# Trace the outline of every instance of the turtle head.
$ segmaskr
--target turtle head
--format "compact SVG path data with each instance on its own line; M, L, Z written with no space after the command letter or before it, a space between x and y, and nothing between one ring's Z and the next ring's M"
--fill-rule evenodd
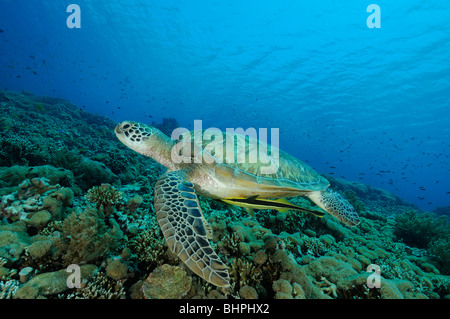
M115 129L115 133L118 139L129 148L139 153L153 158L164 166L169 167L170 157L170 151L173 145L172 140L156 128L148 125L131 121L125 121L118 124Z
M153 134L157 131L160 131L155 128L144 124L130 121L125 121L118 124L115 129L115 133L119 140L127 146L133 149L140 146L143 142L148 141Z

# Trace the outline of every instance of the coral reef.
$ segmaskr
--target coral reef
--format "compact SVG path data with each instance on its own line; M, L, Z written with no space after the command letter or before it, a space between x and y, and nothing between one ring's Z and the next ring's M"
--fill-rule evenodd
M125 289L122 283L113 279L109 278L102 272L97 272L94 276L79 289L69 294L64 295L60 294L58 298L65 299L125 299L126 296Z
M95 209L88 207L83 211L74 211L69 215L65 219L61 226L60 233L60 237L54 238L54 244L56 249L55 256L62 258L62 264L66 266L73 263L91 262L104 255L108 252L113 251L118 246L123 234L118 224L113 219L109 219L109 225L107 225L103 218L102 213Z
M440 216L420 211L391 193L364 184L346 181L327 176L333 188L341 192L355 206L361 217L360 226L353 228L346 227L328 215L322 218L299 212L282 213L268 210L258 210L250 217L245 210L202 197L200 203L213 234L211 244L229 269L231 284L230 288L217 288L194 275L168 250L153 209L153 187L162 170L159 164L124 147L113 135L114 122L106 118L85 112L65 100L0 90L0 299L13 298L90 299L149 298L335 299L450 298L450 227L445 212ZM82 278L80 287L69 288L67 266L79 264ZM177 124L175 119L165 119L162 124L154 123L168 133ZM292 198L294 204L312 207L306 198ZM378 278L370 270L373 265L379 266Z
M23 285L15 292L14 297L18 299L35 299L44 296L58 294L63 292L70 288L67 283L67 281L70 274L65 268L58 271L42 273L35 276ZM87 264L80 267L81 278L89 280L98 268L94 265Z
M113 187L109 184L105 183L100 186L95 186L87 191L86 198L90 203L95 203L98 209L102 209L106 215L112 214L114 206L120 203L122 199L122 193Z
M192 278L186 274L186 272L182 267L165 264L157 267L147 278L144 282L141 289L145 298L152 299L179 299L185 296L191 288Z

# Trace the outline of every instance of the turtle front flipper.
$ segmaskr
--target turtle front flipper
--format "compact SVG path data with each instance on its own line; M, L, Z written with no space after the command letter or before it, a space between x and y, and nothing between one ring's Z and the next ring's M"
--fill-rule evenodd
M185 180L183 171L172 171L162 175L157 182L155 188L155 192L154 205L158 221L170 250L176 254L194 273L215 285L221 287L225 287L229 286L229 277L227 269L210 245L207 238L211 235L211 229L205 227L206 221L203 216L193 185L189 182Z
M318 191L312 192L308 195L310 199L327 212L335 217L340 221L345 224L349 226L357 226L360 222L359 216L353 206L344 198L338 193L328 188L323 191Z

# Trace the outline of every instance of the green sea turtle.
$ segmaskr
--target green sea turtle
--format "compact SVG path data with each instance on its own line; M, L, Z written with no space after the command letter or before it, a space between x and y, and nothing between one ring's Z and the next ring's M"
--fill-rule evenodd
M307 196L318 206L349 226L356 226L359 222L359 217L351 204L337 193L328 188L329 182L309 166L285 152L247 135L219 132L213 137L209 131L209 138L201 131L182 133L178 140L173 140L154 127L126 120L115 127L115 133L119 140L134 151L152 158L167 168L167 172L160 176L155 186L154 205L158 221L168 246L193 272L220 288L230 285L227 267L213 250L208 240L212 238L212 230L204 217L198 201L198 194L232 204L249 208L271 208L280 210L293 209L310 212L318 216L324 216L321 209L308 209L291 204L282 198L298 196Z

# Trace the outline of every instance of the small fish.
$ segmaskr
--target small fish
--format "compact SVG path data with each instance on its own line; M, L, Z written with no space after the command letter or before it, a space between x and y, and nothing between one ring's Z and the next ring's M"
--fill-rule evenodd
M0 33L3 33L5 31L2 29L0 29Z

